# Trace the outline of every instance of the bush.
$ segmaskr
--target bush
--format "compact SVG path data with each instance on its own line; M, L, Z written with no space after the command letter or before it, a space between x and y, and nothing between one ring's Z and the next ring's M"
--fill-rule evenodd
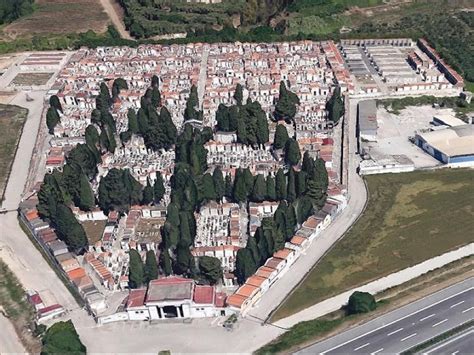
M364 292L355 291L350 297L347 307L347 312L350 316L352 314L367 313L376 309L376 302L374 297L370 293Z

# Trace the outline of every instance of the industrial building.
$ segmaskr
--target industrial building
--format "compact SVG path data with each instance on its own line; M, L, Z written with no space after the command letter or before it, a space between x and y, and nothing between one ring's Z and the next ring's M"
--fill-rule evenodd
M465 125L455 126L444 129L434 131L425 133L420 133L416 134L415 140L415 144L438 160L453 167L474 166L474 125L466 124Z
M359 140L366 141L377 142L377 131L378 127L377 120L377 111L376 104L375 100L369 100L367 101L363 101L358 104L358 130Z

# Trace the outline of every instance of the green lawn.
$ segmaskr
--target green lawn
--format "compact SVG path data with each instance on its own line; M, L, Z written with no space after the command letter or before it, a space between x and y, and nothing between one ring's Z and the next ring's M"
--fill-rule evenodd
M0 130L1 134L0 139L0 201L3 200L4 191L18 143L20 138L24 123L25 123L28 111L27 109L17 106L0 104Z
M366 178L369 189L369 202L366 210L360 219L341 241L328 253L294 292L280 307L272 318L273 321L289 316L332 296L431 258L474 241L474 171L465 169L459 170L444 169L444 170L398 174L373 175Z

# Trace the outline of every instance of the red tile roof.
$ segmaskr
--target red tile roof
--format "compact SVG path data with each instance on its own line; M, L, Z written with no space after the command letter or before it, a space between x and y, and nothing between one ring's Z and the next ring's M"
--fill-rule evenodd
M130 290L127 302L127 308L136 307L140 307L144 306L144 302L146 293L146 289L134 289Z
M214 287L210 286L206 286L196 285L194 289L194 293L193 298L194 302L198 304L210 304L214 303L215 291Z

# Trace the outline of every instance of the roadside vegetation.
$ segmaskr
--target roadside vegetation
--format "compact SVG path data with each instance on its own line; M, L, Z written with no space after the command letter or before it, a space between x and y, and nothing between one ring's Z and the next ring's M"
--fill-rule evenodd
M0 130L1 134L0 143L0 201L3 201L4 191L7 183L14 158L28 112L27 109L17 106L0 104Z
M468 103L465 100L458 97L442 97L428 96L415 97L410 97L389 99L377 100L377 105L382 106L389 112L398 115L404 108L411 106L439 105L440 108L452 108L458 117L467 121L468 113L474 112L474 100Z
M11 321L19 337L26 348L28 350L34 353L38 352L40 345L40 343L38 339L32 336L31 330L34 329L34 309L27 301L25 295L25 291L19 281L5 263L0 258L0 313Z
M386 313L408 304L472 276L472 267L473 257L471 256L450 263L441 268L436 269L398 286L389 289L376 295L377 303L377 309L370 313L348 315L348 311L343 309L313 320L299 323L292 327L288 331L258 350L255 354L293 353L313 343L327 338L369 321Z
M13 21L32 12L33 12L33 0L0 0L0 25L12 22Z
M467 169L453 170L444 170L417 172L402 174L385 174L366 177L369 193L369 199L367 207L360 219L321 261L312 269L304 280L274 314L273 321L286 317L330 297L462 246L474 241L474 237L471 232L474 228L473 210L474 198L472 191L472 171Z

